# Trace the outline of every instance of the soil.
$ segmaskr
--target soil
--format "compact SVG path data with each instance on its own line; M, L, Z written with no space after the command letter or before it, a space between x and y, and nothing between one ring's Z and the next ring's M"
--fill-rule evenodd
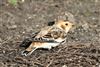
M13 5L8 3L7 0L0 0L0 67L100 67L100 0L21 0L23 1L20 0L16 6ZM20 48L19 46L22 41L26 38L32 35L32 33L39 31L39 30L45 26L47 26L48 22L49 22L60 19L64 19L65 17L66 12L68 12L72 13L75 19L75 28L72 29L68 34L67 38L67 42L64 44L51 49L52 50L45 50L39 49L32 53L32 55L25 57L26 56L21 56L21 51L25 49L24 48Z

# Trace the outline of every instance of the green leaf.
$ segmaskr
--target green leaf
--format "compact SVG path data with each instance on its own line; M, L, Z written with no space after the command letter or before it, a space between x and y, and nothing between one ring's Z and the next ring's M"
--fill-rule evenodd
M17 5L17 0L8 0L9 3L15 6Z

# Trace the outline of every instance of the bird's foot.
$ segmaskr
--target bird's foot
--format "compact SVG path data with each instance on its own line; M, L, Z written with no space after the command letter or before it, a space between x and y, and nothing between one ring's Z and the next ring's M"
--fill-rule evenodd
M30 55L30 51L25 51L27 50L23 51L22 50L21 55L26 56Z

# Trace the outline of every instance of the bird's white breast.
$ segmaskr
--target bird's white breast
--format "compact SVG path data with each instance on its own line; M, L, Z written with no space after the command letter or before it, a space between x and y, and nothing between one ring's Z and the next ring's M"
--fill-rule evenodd
M55 41L60 42L64 41L66 39L59 38L57 39L55 39Z
M42 48L46 48L51 49L53 47L57 47L55 46L59 45L59 43L45 43L39 47Z
M63 39L59 38L54 41L56 41L59 43L42 43L44 44L39 47L41 48L46 48L51 49L52 47L56 47L57 46L63 41L65 40Z

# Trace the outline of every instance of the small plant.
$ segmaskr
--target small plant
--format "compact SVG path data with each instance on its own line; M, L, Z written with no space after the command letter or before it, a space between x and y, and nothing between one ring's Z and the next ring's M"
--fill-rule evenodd
M9 3L15 6L16 6L18 1L16 0L8 0Z

